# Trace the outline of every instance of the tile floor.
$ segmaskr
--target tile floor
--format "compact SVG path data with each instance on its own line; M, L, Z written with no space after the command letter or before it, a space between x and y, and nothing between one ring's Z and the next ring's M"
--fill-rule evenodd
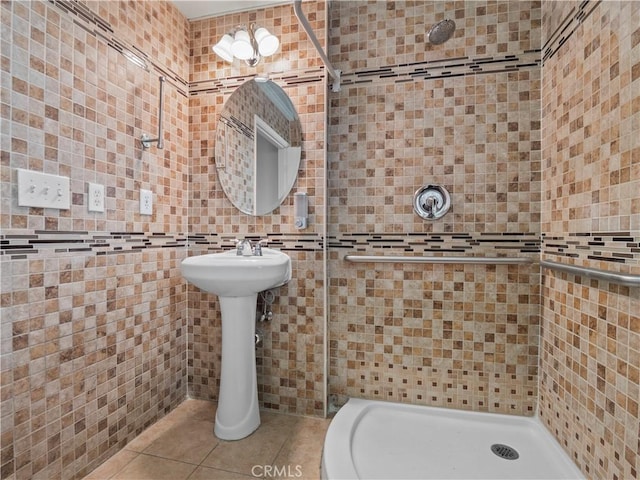
M319 470L323 440L330 420L315 418L301 417L261 411L261 426L250 437L237 441L225 441L217 439L213 434L215 404L204 401L187 399L179 407L143 432L119 452L87 476L84 480L164 480L202 480L273 479L296 478L306 480L319 479Z

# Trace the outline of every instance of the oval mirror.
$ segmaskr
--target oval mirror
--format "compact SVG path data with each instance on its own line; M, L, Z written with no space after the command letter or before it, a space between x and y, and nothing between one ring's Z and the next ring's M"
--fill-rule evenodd
M215 150L216 169L222 187L227 197L241 212L255 216L268 214L278 207L287 196L296 180L301 156L302 132L300 120L293 104L283 89L272 81L251 79L240 86L227 100L218 121Z

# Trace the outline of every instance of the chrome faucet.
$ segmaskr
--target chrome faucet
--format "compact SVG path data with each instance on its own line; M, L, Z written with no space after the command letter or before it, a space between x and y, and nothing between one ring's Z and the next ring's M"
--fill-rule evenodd
M259 240L253 247L250 240L246 238L242 240L238 240L237 245L237 256L262 256L262 246Z
M242 239L244 240L239 240L237 244L237 255L240 256L249 256L253 255L252 247L251 242L249 239Z

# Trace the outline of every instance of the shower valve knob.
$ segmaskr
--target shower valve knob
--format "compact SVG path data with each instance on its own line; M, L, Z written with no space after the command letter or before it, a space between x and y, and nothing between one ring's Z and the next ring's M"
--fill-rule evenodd
M416 213L421 217L428 220L435 220L440 218L446 214L449 210L451 205L450 197L449 193L443 185L426 185L415 191L413 206Z

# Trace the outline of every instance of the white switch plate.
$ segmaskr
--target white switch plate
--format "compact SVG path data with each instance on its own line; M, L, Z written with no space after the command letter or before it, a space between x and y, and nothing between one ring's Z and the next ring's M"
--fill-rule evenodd
M42 173L21 169L17 169L18 173L18 205L22 206L48 208L65 209L70 209L70 181L68 177Z
M153 215L153 194L151 190L140 189L140 215Z
M105 194L104 185L91 183L88 183L88 211L93 212L105 212Z

